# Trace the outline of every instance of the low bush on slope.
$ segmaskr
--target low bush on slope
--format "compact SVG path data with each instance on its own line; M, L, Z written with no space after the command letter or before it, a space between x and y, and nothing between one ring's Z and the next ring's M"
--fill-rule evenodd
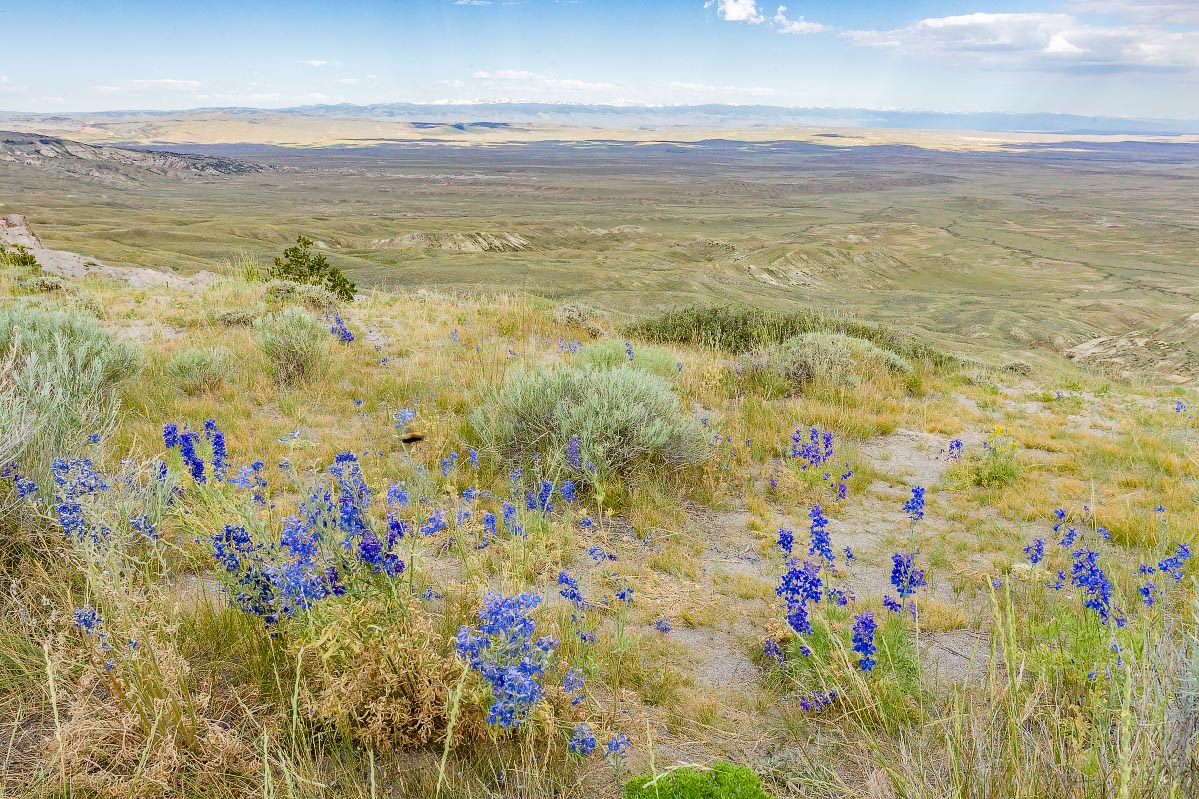
M470 417L470 423L484 450L501 460L529 464L535 456L541 459L541 469L587 470L589 464L603 477L626 475L640 465L654 462L684 467L702 462L709 455L705 435L699 421L683 412L678 398L664 378L635 369L603 369L587 371L563 365L548 367L515 367Z
M899 334L880 326L871 325L847 318L808 310L781 312L734 306L721 307L689 306L631 324L625 332L653 341L712 347L740 354L761 347L781 343L798 335L810 333L839 333L867 340L879 347L909 359L925 360L938 366L948 366L954 362L953 358L914 338Z
M768 374L782 379L788 389L795 390L814 382L840 388L852 388L864 381L875 380L887 375L911 375L914 369L909 361L896 353L882 349L866 340L836 333L810 333L800 335L778 344L756 350L742 357L737 363L737 372L743 376L752 377Z

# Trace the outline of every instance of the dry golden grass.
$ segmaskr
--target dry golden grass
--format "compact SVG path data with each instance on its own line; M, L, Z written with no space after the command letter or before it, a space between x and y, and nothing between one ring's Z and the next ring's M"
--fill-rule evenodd
M527 538L509 537L478 550L478 515L454 534L419 542L395 593L359 594L316 606L299 633L276 636L215 596L182 596L177 587L214 578L203 538L247 510L234 497L188 491L161 522L168 556L89 565L54 550L5 546L0 650L0 720L39 735L17 735L4 794L75 791L105 796L284 795L369 796L384 783L411 794L483 799L523 785L526 795L617 796L615 771L564 751L573 724L585 719L600 738L620 730L635 740L629 769L647 768L646 725L670 760L732 757L759 765L780 795L859 796L862 785L839 775L885 772L899 794L930 798L950 784L978 797L946 762L972 741L1010 759L1047 745L1108 762L1119 749L1094 726L1046 684L1006 685L998 668L985 688L963 683L921 694L913 626L882 611L893 547L910 539L900 507L911 483L878 437L900 431L979 440L993 424L1007 425L1018 447L1019 475L1009 482L979 485L970 479L969 462L941 463L937 453L903 454L931 475L929 521L913 534L932 585L919 601L921 634L937 636L967 628L988 633L1011 617L992 610L986 576L1010 576L1017 617L1069 652L1048 652L1032 638L1009 642L1011 659L1048 674L1107 646L1062 595L1035 591L1052 573L1027 578L1016 567L1033 535L1056 547L1050 527L1054 508L1065 508L1079 527L1106 526L1122 565L1159 560L1198 526L1194 425L1173 418L1159 391L1122 385L1042 414L1021 407L1032 389L1011 375L923 372L920 391L886 377L849 392L820 387L793 397L768 397L730 385L722 353L682 347L675 391L719 433L709 461L691 471L643 473L571 507L526 523ZM529 297L371 293L340 311L357 338L351 346L327 340L330 368L301 387L278 387L251 329L214 319L222 308L267 309L263 285L233 275L194 296L175 291L135 292L117 284L85 280L81 296L52 299L67 308L94 308L109 329L138 343L148 367L123 393L123 415L99 459L162 457L161 424L218 420L235 463L289 461L295 474L322 474L337 452L355 451L376 497L374 522L381 522L383 487L394 481L418 482L434 503L472 486L511 498L507 463L466 471L467 415L514 361L539 364L569 359L555 345L586 330L554 320L552 305ZM499 735L482 724L489 698L452 652L458 625L472 623L484 589L540 592L537 632L558 637L563 659L586 673L588 700L572 708L558 673L524 732ZM874 678L855 674L850 611L822 605L812 660L796 656L785 675L745 641L797 642L774 590L785 564L774 535L791 518L799 553L806 552L806 513L813 502L825 503L835 546L851 534L862 554L844 577L858 586L853 613L874 609L887 651ZM849 461L855 472L845 504L833 502L823 477L783 463L793 430L814 425L836 433L835 468ZM225 380L190 394L178 390L164 365L184 349L220 345L231 354ZM1005 723L1009 696L1037 703L1024 744L962 720L971 701ZM121 658L100 652L71 626L71 611L85 603L98 607ZM268 530L303 497L300 488L272 474L271 511L249 514ZM579 622L556 594L560 569L576 574L590 603ZM822 714L795 711L797 699L831 688L845 693L843 703ZM830 748L821 766L793 767L807 741L861 742L859 747ZM975 762L970 773L1002 796L1018 776ZM413 408L420 442L401 443L391 414ZM1123 785L1114 771L1086 765L1070 779ZM1171 603L1170 630L1186 630L1186 581ZM1127 608L1136 606L1136 580L1125 574L1114 580ZM442 478L438 463L455 450L462 455L458 473ZM631 606L611 598L624 583L636 588ZM586 550L594 544L618 558L596 564ZM713 686L711 674L737 674L741 684ZM0 292L12 296L16 283L0 271ZM601 645L581 644L579 630L594 632ZM659 618L670 619L674 634L653 630ZM40 642L51 641L48 676ZM27 526L52 529L45 515ZM443 598L417 600L426 587Z

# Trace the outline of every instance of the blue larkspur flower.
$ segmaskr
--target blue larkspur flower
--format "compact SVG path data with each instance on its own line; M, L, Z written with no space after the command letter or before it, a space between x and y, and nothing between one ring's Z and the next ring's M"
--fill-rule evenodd
M1190 548L1186 543L1178 544L1174 554L1162 560L1158 564L1158 571L1168 574L1177 582L1181 580L1183 576L1182 568L1184 564L1192 555Z
M597 545L593 545L588 551L593 560L597 563L608 561L613 561L617 560L617 556L606 551Z
M1144 586L1139 588L1138 592L1142 597L1142 602L1147 606L1153 606L1157 601L1160 595L1156 583L1152 581L1147 581Z
M572 731L572 736L569 743L569 749L572 753L584 756L591 754L596 748L597 742L595 737L588 723L585 722L575 725Z
M427 537L434 535L443 530L448 526L445 518L445 511L440 508L436 508L427 518L424 523L420 526L419 531Z
M571 577L568 571L562 570L559 574L557 580L558 585L563 586L559 592L561 596L580 609L584 607L585 601L579 589L577 581Z
M913 524L922 520L925 514L925 489L920 486L916 486L911 489L911 497L904 503L903 510Z
M348 344L354 341L355 337L346 325L344 321L337 312L334 312L332 317L330 331L343 344Z
M564 679L563 688L568 694L572 694L571 706L581 704L585 699L584 691L585 687L585 683L583 673L581 669L576 668L569 670Z
M778 545L782 551L788 555L792 554L794 539L794 535L792 530L788 528L781 528L778 533Z
M1023 548L1031 564L1035 565L1041 562L1044 557L1044 551L1045 541L1041 538L1037 538L1029 545Z
M18 499L24 499L36 495L38 488L35 482L21 474L14 464L6 464L0 470L0 478L12 480L12 482Z
M834 452L833 436L831 432L821 433L818 428L813 427L808 430L806 438L802 429L797 429L791 436L791 457L802 461L801 470L818 467L830 460Z
M927 585L924 571L915 567L913 553L896 553L892 555L893 565L891 583L896 589L901 601L915 594L917 588Z
M492 689L493 699L486 723L503 728L512 728L521 724L531 708L543 699L544 693L542 682L546 665L553 653L556 643L544 637L533 643L535 624L530 614L541 603L541 597L530 592L510 597L488 591L474 628L462 626L456 638L456 648L460 656L489 683Z
M90 635L98 631L103 621L94 608L90 606L84 606L74 610L74 626L79 629L86 635Z
M859 664L860 670L871 672L877 661L873 657L877 650L874 641L875 632L877 624L871 611L867 611L854 616L853 637L853 645L852 649L860 655Z
M577 470L582 469L582 457L579 436L571 436L568 442L567 455L567 459L571 466Z
M622 733L617 732L606 744L606 756L616 758L624 756L631 745L630 740Z
M791 559L787 565L787 570L783 575L775 593L787 603L787 621L797 633L808 634L812 632L807 610L808 603L818 603L823 595L823 584L820 574L820 565L806 561L801 564L798 559Z
M543 514L547 514L553 511L553 505L552 498L555 488L555 484L550 481L543 480L538 482L536 494L531 490L526 493L526 509L532 511L538 511Z
M799 704L801 709L805 712L813 713L817 713L821 712L833 703L837 696L837 692L833 691L829 692L818 691L810 697L801 697Z
M212 451L212 463L214 479L218 482L223 482L227 476L228 468L228 464L225 437L222 431L214 429L211 439L210 439Z
M181 433L179 438L180 446L180 453L194 482L198 484L206 484L206 479L205 473L206 463L197 455L196 446L200 439L198 434L190 430L186 430Z
M810 530L810 542L808 554L819 557L831 566L835 558L831 546L830 536L827 529L828 521L818 503L812 507L809 513L809 517L811 521Z
M1098 614L1102 623L1107 624L1113 612L1113 586L1098 563L1099 553L1085 547L1074 552L1070 578L1070 583L1084 591L1084 605ZM1117 623L1121 624L1123 620L1117 616Z

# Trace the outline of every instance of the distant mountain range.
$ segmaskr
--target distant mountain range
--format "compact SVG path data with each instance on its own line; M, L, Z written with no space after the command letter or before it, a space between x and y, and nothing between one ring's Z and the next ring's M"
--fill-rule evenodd
M653 128L679 126L734 126L738 127L777 126L844 127L1097 135L1174 135L1199 133L1199 120L1145 119L1082 116L1066 114L977 112L954 113L913 110L885 110L846 108L800 108L759 105L731 105L627 106L550 103L476 102L468 103L411 103L315 105L280 109L235 108L212 108L184 111L122 111L58 114L0 113L0 120L52 121L174 117L185 113L218 111L228 114L291 114L346 119L480 125L541 124L618 128Z

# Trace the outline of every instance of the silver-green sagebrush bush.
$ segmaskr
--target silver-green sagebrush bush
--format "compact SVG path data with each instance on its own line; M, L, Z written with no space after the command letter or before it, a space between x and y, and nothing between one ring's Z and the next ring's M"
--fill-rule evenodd
M617 368L587 371L561 364L550 367L516 367L509 371L502 385L492 390L469 420L483 447L498 458L526 464L539 455L544 468L587 468L590 463L601 476L623 476L642 464L655 462L678 466L695 465L705 460L710 452L702 424L684 410L667 380L636 369ZM571 439L577 439L577 447L572 447Z
M287 386L299 384L323 371L329 362L326 345L329 334L325 327L311 314L300 309L288 308L260 319L255 322L260 347L268 359L276 381Z
M312 285L285 280L272 280L267 284L264 294L265 299L276 306L297 305L302 305L316 311L326 311L335 309L340 306L341 301L337 295L321 286Z
M235 307L216 311L210 315L210 319L213 323L229 327L243 327L252 325L263 313L260 309L252 307Z
M166 371L180 390L187 394L192 395L217 388L222 385L233 366L230 352L221 346L208 348L190 348L175 355L166 365Z
M12 459L23 476L35 482L47 499L52 485L49 469L54 457L75 458L89 437L103 432L112 424L119 402L117 388L140 371L144 357L134 345L114 339L95 318L75 313L45 311L19 306L0 310L0 361L4 366L0 389L20 403L22 417L28 425L21 452Z
M743 357L738 363L737 369L741 374L749 376L767 373L783 378L793 389L816 382L839 387L855 387L865 380L872 380L884 375L911 375L914 369L907 359L893 352L885 350L866 340L838 333L806 333L791 338L779 344L757 350Z

